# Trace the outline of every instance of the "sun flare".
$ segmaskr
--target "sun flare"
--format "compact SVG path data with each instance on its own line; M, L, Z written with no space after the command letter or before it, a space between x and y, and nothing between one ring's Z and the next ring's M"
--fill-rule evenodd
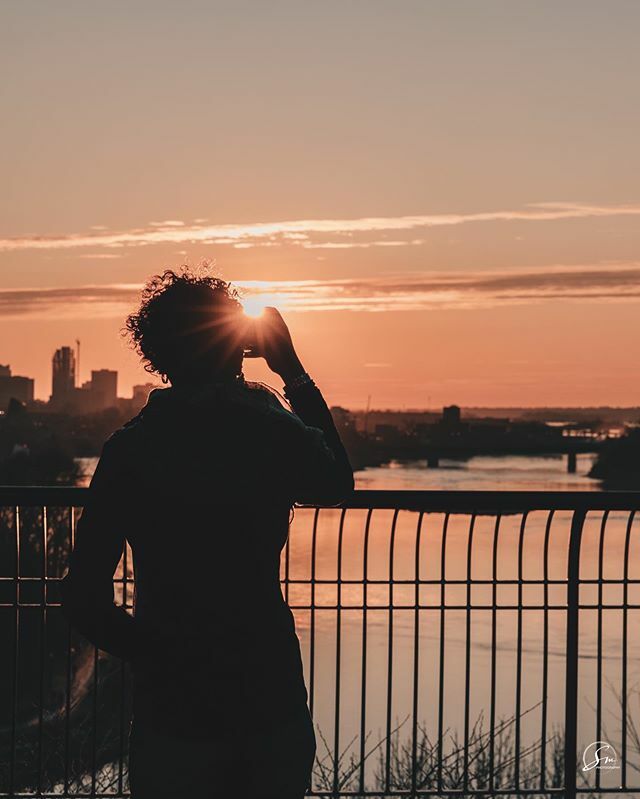
M243 299L242 303L244 314L249 317L254 318L261 317L268 302L262 297L256 296Z

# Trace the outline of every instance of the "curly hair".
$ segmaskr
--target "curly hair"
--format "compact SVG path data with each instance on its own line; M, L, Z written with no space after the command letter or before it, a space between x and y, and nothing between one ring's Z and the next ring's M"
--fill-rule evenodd
M144 286L140 308L126 318L124 333L142 359L145 370L165 377L192 369L206 360L207 366L222 369L233 366L233 353L238 351L238 342L234 339L235 321L242 308L237 290L229 283L218 277L195 274L186 266L178 273L170 269L150 278Z

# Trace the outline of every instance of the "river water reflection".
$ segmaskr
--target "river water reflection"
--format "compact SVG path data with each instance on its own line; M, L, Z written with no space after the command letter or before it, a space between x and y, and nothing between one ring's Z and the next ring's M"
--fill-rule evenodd
M367 511L349 510L342 521L341 586L337 584L341 512L322 509L316 520L315 553L313 545L314 510L296 510L290 538L288 598L294 610L316 721L332 749L337 731L338 750L358 753L361 728L368 736L367 749L399 725L401 738L411 732L415 699L416 719L433 740L441 729L463 733L465 699L468 695L470 727L482 716L489 727L493 695L496 720L522 714L520 750L563 726L565 643L567 551L571 513L556 512L549 527L547 574L551 583L546 590L542 584L524 585L518 594L518 543L523 538L522 578L542 581L544 574L544 542L549 513L537 512L522 516L505 516L500 521L496 546L496 517L485 516L475 519L470 549L471 517L463 515L450 516L444 537L445 515L433 514L398 513L392 542L393 511L374 511L369 521L365 586L364 582ZM579 456L577 474L566 474L566 459L533 457L477 458L467 463L444 462L439 469L427 469L425 464L396 464L357 473L358 489L537 490L598 490L599 485L587 477L592 457ZM579 742L582 748L596 738L597 654L600 646L603 719L601 735L618 748L621 740L620 705L622 636L621 585L603 587L604 611L582 609L580 620ZM622 578L624 542L629 514L610 513L604 526L604 578ZM582 549L581 578L596 578L603 513L593 513L586 518ZM637 684L640 622L637 610L628 611L628 687ZM629 577L638 579L640 529L633 521ZM498 585L465 585L469 555L472 579L491 581L495 545ZM582 586L581 603L597 602L597 586ZM615 785L620 773L602 773L602 785ZM640 603L638 592L631 585L628 602ZM634 714L639 707L636 694L629 708ZM315 567L316 586L306 583ZM519 615L516 607L519 597L525 608ZM395 586L388 586L391 563ZM499 610L490 610L495 598ZM416 573L423 582L416 588Z

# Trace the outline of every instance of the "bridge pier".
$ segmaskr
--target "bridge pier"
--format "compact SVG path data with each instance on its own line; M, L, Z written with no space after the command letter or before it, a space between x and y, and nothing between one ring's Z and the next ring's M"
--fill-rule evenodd
M427 455L427 464L428 468L439 468L439 456L435 454Z
M567 453L567 473L575 473L577 466L577 454L574 450Z

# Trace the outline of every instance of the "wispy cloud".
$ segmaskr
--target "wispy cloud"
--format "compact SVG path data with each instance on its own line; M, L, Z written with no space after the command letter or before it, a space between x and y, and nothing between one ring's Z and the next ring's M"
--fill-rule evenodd
M128 312L140 295L141 286L137 284L112 284L108 285L52 288L21 288L0 290L0 319L12 319L25 317L45 319L71 318L75 319L92 318L117 318Z
M370 312L486 308L501 304L528 304L546 301L623 301L640 299L640 263L548 267L537 269L516 269L488 272L425 272L383 277L322 280L242 281L237 284L250 304L256 306L275 305L286 311L305 312L355 311ZM0 318L94 318L99 317L121 318L138 302L141 286L137 284L114 284L70 288L14 289L0 291Z
M92 260L103 260L118 259L122 257L121 253L102 252L100 253L80 253L74 256L81 259Z
M491 272L415 273L386 277L316 281L282 281L243 283L244 288L255 301L297 311L335 311L339 310L370 311L414 310L491 307L499 303L519 304L559 300L622 300L640 298L640 263L619 265L559 266L534 269L516 269Z
M383 240L363 241L347 241L337 242L333 241L319 242L313 242L308 240L301 243L301 246L307 249L345 249L360 248L383 247L393 247L413 245L419 245L424 243L424 239L400 240L395 240L381 239Z
M599 217L640 216L640 205L601 205L567 202L549 202L529 205L521 209L459 214L437 214L390 217L365 217L354 219L315 219L212 225L199 221L188 224L178 220L150 223L146 226L126 231L107 231L95 225L88 233L53 236L38 236L6 238L0 239L0 250L7 251L34 249L67 249L87 247L114 248L178 243L256 246L272 246L276 245L342 247L375 246L394 246L417 243L415 239L407 241L378 239L366 244L356 241L332 241L331 236L374 235L409 232L443 226L453 226L479 222L548 221Z

